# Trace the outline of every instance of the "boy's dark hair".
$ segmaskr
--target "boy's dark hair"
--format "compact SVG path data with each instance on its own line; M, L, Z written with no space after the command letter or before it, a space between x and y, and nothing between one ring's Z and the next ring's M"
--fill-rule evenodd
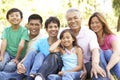
M42 25L43 20L41 16L37 14L33 14L31 15L30 15L28 19L28 24L31 20L35 19L33 20L39 20Z
M6 15L6 18L9 19L9 17L8 17L11 13L15 12L19 12L21 17L22 18L23 18L23 14L22 11L16 8L12 8L9 10L8 11Z
M56 17L52 17L52 16L48 18L45 23L45 29L49 28L48 27L48 23L49 24L52 22L57 24L60 29L60 22L58 18Z

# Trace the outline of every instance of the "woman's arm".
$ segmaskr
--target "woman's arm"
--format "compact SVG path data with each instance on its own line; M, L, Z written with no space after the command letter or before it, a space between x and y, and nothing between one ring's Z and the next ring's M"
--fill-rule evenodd
M114 40L114 42L113 40L111 44L113 53L108 64L106 68L108 69L106 70L111 70L112 67L113 69L114 65L116 65L120 60L120 51L119 46L120 48L120 42L118 40Z
M61 41L62 40L57 40L56 42L51 45L49 51L52 52L59 52L60 50L58 46L60 45Z

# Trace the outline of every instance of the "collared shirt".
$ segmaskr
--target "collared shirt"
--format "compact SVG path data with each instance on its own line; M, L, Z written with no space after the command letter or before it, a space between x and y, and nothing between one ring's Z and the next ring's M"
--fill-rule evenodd
M32 47L38 39L42 39L44 37L43 34L40 34L38 35L34 38L29 41L27 49L27 54L30 50L31 52Z
M83 50L84 56L84 63L85 63L89 62L92 56L91 53L94 48L98 48L99 50L99 45L97 41L97 37L96 34L87 27L81 27L80 31L76 38L77 38L78 44Z

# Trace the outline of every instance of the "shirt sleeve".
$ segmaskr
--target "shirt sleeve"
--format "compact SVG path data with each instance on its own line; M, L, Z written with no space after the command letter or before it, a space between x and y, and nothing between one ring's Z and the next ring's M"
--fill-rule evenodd
M7 39L7 37L6 28L2 33L1 39Z
M108 43L111 45L112 42L116 40L117 40L117 36L113 35L109 35L107 38Z
M91 52L94 48L98 48L99 49L100 48L98 43L96 34L93 32L91 32L90 44L89 44Z
M28 30L25 28L23 31L22 38L21 39L28 41L29 41L29 37Z

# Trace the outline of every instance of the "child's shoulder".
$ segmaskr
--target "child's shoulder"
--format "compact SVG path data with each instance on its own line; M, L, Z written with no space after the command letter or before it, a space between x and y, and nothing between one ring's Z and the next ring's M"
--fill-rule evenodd
M12 29L11 28L11 26L7 26L9 27L5 27L4 30L4 31Z
M27 30L28 29L24 26L20 26L21 29Z
M75 46L75 51L78 52L83 52L81 47L77 46Z

